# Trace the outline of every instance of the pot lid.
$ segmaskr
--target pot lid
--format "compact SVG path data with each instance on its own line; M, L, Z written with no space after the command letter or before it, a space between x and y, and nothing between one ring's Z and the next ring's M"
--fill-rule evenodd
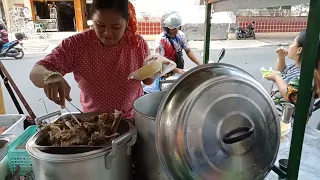
M163 167L171 179L263 179L270 170L274 163L279 148L280 138L280 129L279 118L272 100L269 95L261 85L249 74L243 70L234 66L222 63L214 64L201 65L187 72L177 80L167 92L160 105L156 120L156 144L159 157Z

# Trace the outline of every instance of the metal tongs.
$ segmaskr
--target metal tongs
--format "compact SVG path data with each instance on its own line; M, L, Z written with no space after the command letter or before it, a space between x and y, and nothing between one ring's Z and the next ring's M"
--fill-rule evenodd
M78 124L83 128L85 129L78 119L75 117L67 107L65 107L65 108L71 116L77 123Z
M70 105L71 105L81 113L83 113L83 111L82 111L78 108L70 101L67 100Z
M85 128L82 124L71 112L66 106L65 108L71 116L77 123L79 125L83 128L84 131L85 129ZM67 100L70 105L71 105L81 113L84 113L72 103L68 100Z

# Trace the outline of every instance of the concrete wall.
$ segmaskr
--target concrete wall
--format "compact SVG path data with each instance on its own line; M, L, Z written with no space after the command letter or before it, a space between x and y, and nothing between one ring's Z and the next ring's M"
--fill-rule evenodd
M202 40L204 39L205 31L205 24L203 23L198 23L196 24L187 24L184 26L183 26L182 30L186 35L189 41L190 40ZM216 24L211 24L211 37L210 35L211 40L223 40L228 39L228 35L229 23L214 23Z
M211 25L211 37L210 35L211 40L223 40L228 39L229 26L236 23L236 17L233 12L217 12L219 13L214 13L212 14ZM186 24L182 29L185 33L189 41L190 40L202 40L204 39L205 31L205 24L204 13L201 17L203 18L202 21L193 22L189 22L189 19L186 20ZM200 14L197 15L200 16Z

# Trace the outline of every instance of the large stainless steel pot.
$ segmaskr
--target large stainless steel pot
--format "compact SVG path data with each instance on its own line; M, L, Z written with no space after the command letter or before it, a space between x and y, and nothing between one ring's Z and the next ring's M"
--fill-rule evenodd
M136 140L137 131L133 125L128 121L122 120L119 127L120 136L112 141L112 145L101 149L90 149L92 150L84 149L80 150L76 148L64 148L63 150L57 151L58 148L47 148L46 150L37 148L36 140L37 134L33 135L27 143L26 148L28 152L32 157L33 170L37 180L90 180L88 179L97 180L104 180L108 179L117 180L126 180L131 179L131 147L135 144Z
M148 94L141 97L134 102L135 118L135 125L138 131L138 136L137 141L134 147L135 150L133 155L140 161L140 165L141 171L145 177L149 180L161 180L168 179L166 175L161 166L156 149L155 140L155 120L161 100L162 100L165 93L164 91Z
M231 65L219 63L198 66L188 71L167 91L160 105L156 119L156 141L157 151L162 165L169 178L174 180L191 179L252 179L259 180L264 178L273 166L278 152L280 140L280 129L279 118L272 100L269 95L261 85L249 74L243 70Z

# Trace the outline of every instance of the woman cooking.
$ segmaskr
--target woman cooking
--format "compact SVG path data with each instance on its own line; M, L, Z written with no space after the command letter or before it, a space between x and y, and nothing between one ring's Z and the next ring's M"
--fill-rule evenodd
M300 74L301 63L301 59L304 45L306 40L306 31L300 32L286 51L284 48L278 48L277 51L278 57L275 70L270 75L265 78L274 82L274 84L271 89L271 96L273 99L277 109L280 116L282 115L282 103L288 102L294 104L296 103L297 99L298 90ZM313 94L309 110L309 118L312 114L312 111L314 102L320 95L320 46L319 44L318 49L317 59L314 71L313 88L312 86ZM286 64L285 59L286 55L287 56L295 61L295 63L288 65ZM276 71L280 71L280 74L276 73Z
M63 40L61 44L42 60L39 61L33 68L30 74L30 78L34 85L40 88L43 88L47 97L63 108L65 107L65 99L71 102L70 93L70 86L63 76L68 73L72 72L80 90L80 101L84 112L112 112L116 109L125 112L125 118L133 119L134 113L132 107L134 101L143 94L141 82L137 80L128 80L128 75L143 66L144 60L150 53L146 41L140 36L136 34L136 25L135 12L132 4L125 0L96 0L92 3L95 10L93 18L94 28L80 33ZM148 78L143 81L144 84L153 84L153 79Z

